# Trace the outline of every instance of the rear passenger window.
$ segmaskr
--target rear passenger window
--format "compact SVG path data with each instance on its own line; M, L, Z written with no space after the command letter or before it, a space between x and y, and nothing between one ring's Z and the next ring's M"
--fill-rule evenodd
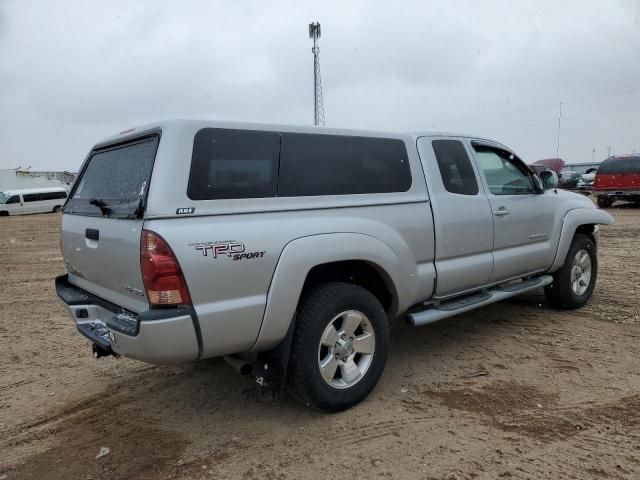
M280 145L280 135L274 132L252 131L207 128L201 130L195 135L192 161L187 193L190 199L195 200L272 197L276 195L279 151Z
M22 196L25 203L28 202L33 202L42 200L41 198L41 194L26 194Z
M476 176L470 160L463 144L457 140L434 140L432 144L445 189L449 192L457 194L468 195L477 195L479 191Z
M406 148L402 140L351 136L285 133L282 140L278 193L279 196L308 196L400 192L409 190L412 181Z

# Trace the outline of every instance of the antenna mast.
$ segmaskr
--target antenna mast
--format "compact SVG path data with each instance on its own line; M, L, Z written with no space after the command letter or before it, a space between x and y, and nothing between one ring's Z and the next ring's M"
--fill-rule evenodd
M314 125L324 125L325 123L322 88L321 79L319 57L319 52L318 41L321 35L321 28L319 23L317 22L309 24L309 36L313 41L313 46L312 50L314 58Z

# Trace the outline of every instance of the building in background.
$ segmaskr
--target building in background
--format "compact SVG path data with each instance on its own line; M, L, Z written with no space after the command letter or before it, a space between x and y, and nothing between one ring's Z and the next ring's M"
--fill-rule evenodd
M590 170L594 169L597 170L601 162L585 162L583 163L579 163L565 164L565 169L569 170L574 171L581 174L592 173Z
M0 171L0 190L15 189L63 186L69 189L75 178L76 174L72 172L63 171L59 172L55 171L37 171L14 169L5 169Z

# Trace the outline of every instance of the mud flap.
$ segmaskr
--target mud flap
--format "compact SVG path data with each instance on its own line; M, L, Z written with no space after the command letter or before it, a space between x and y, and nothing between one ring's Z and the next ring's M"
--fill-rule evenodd
M254 371L257 385L257 396L259 401L266 402L271 402L279 400L283 394L287 375L287 371L295 326L295 316L290 324L285 338L274 349L267 351L258 353Z

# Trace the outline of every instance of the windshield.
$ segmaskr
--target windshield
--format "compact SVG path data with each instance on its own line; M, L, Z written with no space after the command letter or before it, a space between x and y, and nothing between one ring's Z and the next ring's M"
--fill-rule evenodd
M90 158L65 208L65 213L95 216L106 216L114 218L136 218L141 212L142 202L145 197L158 144L158 137L154 136L136 142L96 152Z
M5 193L0 191L0 204L4 204L9 197L9 195Z

